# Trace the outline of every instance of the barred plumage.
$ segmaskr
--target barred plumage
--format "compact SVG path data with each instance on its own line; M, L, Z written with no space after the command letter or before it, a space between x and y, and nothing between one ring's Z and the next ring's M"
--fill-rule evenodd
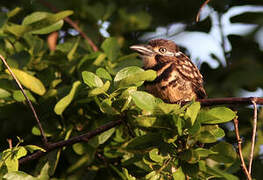
M139 53L143 60L144 65L144 69L152 69L157 71L157 77L154 81L150 82L145 82L145 86L147 91L169 103L174 103L182 101L189 101L193 99L201 99L206 97L206 93L203 87L203 78L197 67L196 67L186 55L179 51L178 46L172 41L161 39L155 39L157 40L152 40L146 45L135 45L130 47Z

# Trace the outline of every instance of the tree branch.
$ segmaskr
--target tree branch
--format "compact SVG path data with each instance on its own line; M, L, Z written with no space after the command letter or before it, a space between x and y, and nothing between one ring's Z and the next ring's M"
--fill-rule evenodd
M241 162L241 166L248 180L252 180L251 176L247 169L242 153L242 141L239 134L238 124L238 120L236 116L233 121L234 121L235 131L236 136L238 145L238 152Z
M197 14L196 18L196 22L199 22L201 12L205 5L207 5L210 1L211 0L206 0L201 6Z
M23 87L22 86L19 81L16 77L7 63L4 57L0 54L0 58L8 70L18 86L26 99L28 104L30 107L36 120L41 134L42 140L45 146L49 145L48 144L48 142L41 124L37 114L30 100L26 94Z
M113 121L101 126L93 131L74 137L70 138L71 139L61 141L54 143L50 143L46 149L45 149L46 151L45 152L41 151L38 151L30 155L20 159L18 164L22 164L32 160L37 159L45 155L49 152L56 149L66 146L72 145L79 142L86 142L92 138L93 137L108 130L121 124L122 122L122 120L115 120L117 121Z
M251 174L252 165L254 152L255 142L256 135L257 123L257 105L255 101L253 99L252 101L254 109L253 125L253 128L251 140L251 147L249 160L249 164L248 171L251 176Z
M58 148L60 148L66 146L72 145L79 142L85 142L92 138L93 137L110 129L119 125L124 122L122 120L118 120L106 124L100 127L93 131L84 134L79 136L73 137L68 140L61 141L54 143L50 143L46 149L45 148L46 152L40 151L38 151L26 157L20 159L19 162L20 164L36 159L45 155L49 152ZM250 97L248 98L221 98L203 99L199 100L203 106L224 105L222 104L228 105L226 104L239 105L248 105L253 103L253 102L257 104L263 104L263 98L256 98ZM241 146L241 141L238 132L235 132L238 133L237 139ZM237 124L235 122L235 128ZM184 104L188 102L183 103Z
M238 106L243 105L248 105L253 104L252 101L253 101L257 104L263 105L263 98L253 97L243 97L245 98L239 97L231 97L229 98L219 98L203 99L196 100L199 101L202 105L203 106L222 105L236 105Z
M64 18L65 21L72 26L75 30L79 32L81 36L85 39L92 48L94 52L98 51L98 48L93 42L80 28L77 24L68 17ZM59 10L54 6L48 2L44 0L38 0L40 3L50 9L52 10L50 11L56 12Z

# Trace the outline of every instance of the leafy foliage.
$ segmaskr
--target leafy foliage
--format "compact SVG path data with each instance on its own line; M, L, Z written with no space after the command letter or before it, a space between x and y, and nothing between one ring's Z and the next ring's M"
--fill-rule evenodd
M47 179L51 178L94 179L136 179L185 179L189 176L193 179L237 179L240 174L239 161L233 145L233 132L227 128L231 120L238 115L229 108L220 106L208 108L201 107L200 103L194 101L182 106L178 104L168 104L144 91L143 81L153 81L156 77L156 72L152 70L142 70L142 63L135 53L128 54L127 46L133 43L134 31L146 31L155 27L156 19L162 18L163 14L155 18L154 3L149 6L150 10L146 11L140 6L146 2L139 2L137 6L133 1L110 2L106 1L96 2L57 2L75 11L67 10L54 13L46 12L33 5L32 9L11 8L12 3L4 5L9 8L8 12L0 11L0 54L7 58L8 63L21 83L26 89L26 93L36 108L45 132L50 142L55 142L73 137L98 128L108 122L121 119L123 123L100 134L85 142L76 143L72 146L54 150L35 162L30 162L27 166L19 165L19 160L27 155L39 151L45 151L41 146L40 139L40 133L20 91L19 91L4 65L0 63L0 118L3 122L1 144L4 144L7 137L20 136L24 138L26 143L22 143L20 139L16 146L2 147L0 155L0 178L9 179ZM212 71L205 63L201 70L207 77L207 88L208 94L215 97L221 95L226 96L234 94L237 89L230 89L230 79L236 77L236 72L229 74L221 67ZM79 34L71 29L65 24L63 18L70 16L80 21L81 28L100 46L99 51L94 52L87 40L82 39ZM46 40L55 31L60 31L54 51ZM107 21L111 23L108 31L112 37L104 38L101 32L103 25ZM263 84L259 82L254 84L246 83L251 89ZM245 107L246 115L241 117L241 121L251 116ZM234 87L244 86L243 82L236 81ZM217 80L222 84L222 88L218 88ZM262 133L258 132L258 138L262 140ZM137 8L129 9L127 5L132 5ZM170 8L164 3L160 7ZM167 23L165 17L161 23ZM178 14L183 10L178 7ZM228 67L235 69L235 65ZM255 145L259 149L260 143ZM247 154L246 147L244 151Z

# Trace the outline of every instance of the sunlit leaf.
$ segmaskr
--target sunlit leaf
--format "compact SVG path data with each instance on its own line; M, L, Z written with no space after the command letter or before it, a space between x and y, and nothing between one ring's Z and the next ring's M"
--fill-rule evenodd
M208 110L202 111L201 111L198 116L198 121L205 124L215 124L227 122L233 120L233 119L236 115L233 111L228 108L224 107L216 107Z
M98 68L96 71L96 75L100 77L101 78L112 81L112 77L111 76L108 72L109 71L107 71L103 68Z
M102 133L98 136L98 143L101 144L105 143L113 134L115 132L115 128L112 128Z
M191 125L193 125L195 121L201 107L200 102L195 102L191 104L187 109L185 114L186 118L190 118L191 122Z
M22 90L17 90L13 92L13 97L16 101L21 102L26 100L22 92L20 91ZM32 102L36 102L36 100L32 94L31 95L30 91L25 90L25 92L27 96Z
M124 79L129 77L130 76L140 72L144 72L144 70L136 66L129 66L131 67L127 67L120 70L116 75L114 79L114 83L118 86L118 85L122 79L123 81ZM137 81L136 86L138 86L142 85L143 82L138 82Z
M152 81L157 77L157 73L155 71L151 70L147 70L147 71L140 72L132 74L119 81L117 84L118 84L118 87L123 88L121 87L126 87L134 85L134 86L139 85L143 84L142 83L142 81Z
M46 91L45 87L40 80L33 76L21 70L13 68L11 68L12 71L20 82L20 83L33 92L39 95L43 95ZM6 70L7 74L8 73L10 72Z
M82 77L85 84L86 84L90 87L92 88L101 87L103 86L103 82L98 76L91 72L85 71L82 72Z
M33 153L35 151L39 150L45 152L46 152L46 150L38 146L34 145L26 145L25 147L27 151L30 151L28 152Z
M116 38L112 37L111 38L107 38L102 44L101 47L104 51L109 59L114 61L115 60L116 60L119 55L120 51L120 47Z
M185 176L184 172L183 172L181 167L177 169L176 170L173 174L173 179L176 180L185 180Z
M4 99L10 97L11 95L11 93L4 89L0 88L0 99Z
M128 170L126 168L122 168L122 170L124 175L127 179L128 180L136 180L136 178L129 174Z
M58 30L62 27L63 23L63 19L68 16L74 13L71 11L67 10L69 11L62 11L55 14L44 12L35 12L31 14L24 18L22 25L29 27L30 27L31 33L36 34L47 34L54 31Z
M74 56L74 54L75 54L80 41L80 38L78 38L69 52L68 51L67 57L69 61L73 60Z
M149 157L152 158L150 159L158 163L162 163L164 159L160 154L159 156L159 150L156 148L152 149L149 153Z
M154 110L155 107L156 109L157 103L156 98L152 95L143 91L135 91L131 93L132 98L137 107L138 107L143 110L147 110L150 111Z
M54 108L54 110L57 115L61 115L68 105L70 104L74 97L77 89L78 87L81 83L80 81L76 81L75 83L74 81L72 88L67 96L63 97L59 102L58 101Z
M38 179L24 172L20 171L12 171L14 172L10 172L4 175L3 177L7 180L15 180L13 179L21 180L25 180L23 179L30 180L38 180Z
M101 94L106 93L110 86L110 82L108 80L102 87L98 87L93 89L89 91L89 96L95 96Z

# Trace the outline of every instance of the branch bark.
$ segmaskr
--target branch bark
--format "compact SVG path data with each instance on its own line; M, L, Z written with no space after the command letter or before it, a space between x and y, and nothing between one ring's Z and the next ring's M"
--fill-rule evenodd
M234 105L238 106L243 105L249 105L253 104L252 101L253 101L257 104L263 105L263 98L255 97L230 97L228 98L219 98L201 99L196 101L199 101L202 105L203 106L222 105Z
M36 120L41 134L42 140L45 146L47 146L48 142L43 129L42 124L41 124L37 114L35 110L33 105L28 97L25 92L23 87L11 69L7 63L4 57L0 54L0 58L8 70L18 86L26 99L27 102L33 113L34 117Z
M98 48L93 42L81 29L77 24L78 23L76 23L68 17L64 18L65 21L72 26L75 30L79 32L82 37L86 40L93 50L94 52L98 51ZM51 11L56 12L59 10L54 6L48 2L44 0L38 0L40 3L50 9Z
M254 151L255 143L256 134L257 124L257 105L255 101L253 99L252 102L254 109L253 125L253 127L251 141L251 146L249 160L249 164L248 171L251 176L251 172L253 160Z
M247 169L243 156L242 151L242 141L239 134L238 121L237 117L232 121L234 121L235 131L236 136L238 145L238 153L240 158L241 164L242 169L248 180L252 180L251 176Z
M108 123L98 128L93 131L74 137L70 138L70 139L57 142L53 143L50 143L47 148L45 148L46 151L45 152L41 151L38 151L30 155L20 159L18 164L22 164L32 160L37 159L45 155L51 151L66 146L72 145L79 142L86 142L91 139L91 138L108 130L121 124L122 122L122 120L117 120Z

